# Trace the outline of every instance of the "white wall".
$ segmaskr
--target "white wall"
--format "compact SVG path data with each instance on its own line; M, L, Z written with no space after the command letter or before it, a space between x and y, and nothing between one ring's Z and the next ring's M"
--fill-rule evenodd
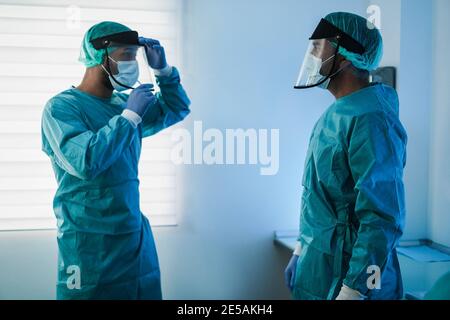
M162 265L166 273L164 280L166 296L172 298L289 298L288 293L283 284L283 269L289 257L285 252L272 245L272 232L277 229L292 229L298 226L303 161L311 129L320 114L333 99L320 91L300 92L292 89L307 45L306 41L320 17L336 9L365 11L360 1L349 1L343 9L340 1L327 1L327 9L321 9L307 1L285 1L282 6L271 1L216 1L195 0L186 2L187 20L184 40L187 53L185 64L184 80L193 102L191 115L186 126L192 129L193 120L202 120L205 128L280 128L280 172L274 177L262 177L255 166L186 166L186 180L185 212L178 230L163 230L156 232ZM172 262L189 261L187 266Z
M54 299L55 295L57 256L56 231L21 231L19 232L0 232L0 299Z
M449 88L450 80L450 62L448 56L450 49L450 21L448 16L450 12L450 1L446 0L435 0L433 8L433 63L433 88L431 138L430 179L430 204L429 209L430 215L428 220L430 237L437 242L450 246L450 146L449 142L450 132L449 119L450 121L450 92Z
M431 93L432 70L431 66L432 38L432 1L426 0L403 0L401 7L401 44L398 88L400 103L400 111L401 119L408 133L407 162L404 179L406 192L406 227L403 239L428 238L428 187L429 166Z
M380 66L393 66L399 69L400 63L401 27L401 12L402 0L369 0L369 4L377 6L380 11L380 17L379 25L383 38L384 49L383 56Z

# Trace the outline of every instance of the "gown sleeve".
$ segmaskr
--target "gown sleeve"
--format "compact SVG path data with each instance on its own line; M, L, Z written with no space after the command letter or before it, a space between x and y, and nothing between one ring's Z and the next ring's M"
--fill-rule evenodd
M178 70L174 67L172 67L172 71L170 75L166 76L156 76L157 83L160 88L160 92L156 94L157 100L156 105L147 111L142 120L142 134L144 138L155 134L162 130L175 124L183 120L190 112L189 107L190 101L180 82L180 78Z
M360 116L356 119L349 142L348 161L355 185L354 191L356 192L355 217L359 223L356 241L353 248L348 271L344 280L345 285L365 295L368 291L367 280L371 274L369 266L379 267L382 277L385 266L403 231L405 209L404 198L404 187L402 179L405 160L406 137L392 125L388 125L386 115L380 112L374 112Z
M59 166L70 174L84 180L91 180L110 167L132 143L133 139L137 138L136 131L127 119L119 115L112 117L107 124L95 133L87 128L80 113L70 104L59 98L52 98L45 107L42 118L42 133L50 147L52 155L50 155Z

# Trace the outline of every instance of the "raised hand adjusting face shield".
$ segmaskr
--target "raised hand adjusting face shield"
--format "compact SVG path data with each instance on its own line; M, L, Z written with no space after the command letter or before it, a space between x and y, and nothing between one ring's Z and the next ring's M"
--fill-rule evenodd
M364 47L357 41L323 18L310 38L310 42L296 83L294 89L305 89L318 86L327 87L332 77L339 73L342 69L335 71L339 49L341 46L349 51L361 54L365 52Z
M105 50L106 56L105 65L102 64L102 67L108 75L112 85L117 91L122 91L130 89L135 89L135 84L152 83L154 78L151 72L146 55L144 46L139 43L137 31L126 31L90 40L93 46L97 50Z

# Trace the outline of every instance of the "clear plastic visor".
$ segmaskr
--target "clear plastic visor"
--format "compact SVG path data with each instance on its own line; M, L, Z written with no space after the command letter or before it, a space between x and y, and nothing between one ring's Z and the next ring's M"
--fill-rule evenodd
M305 55L295 87L298 88L307 88L316 86L324 82L331 75L337 52L337 47L326 39L319 39L317 40L311 40Z
M108 58L105 62L106 68L112 77L122 85L131 89L135 88L142 84L155 84L155 79L152 70L148 64L145 48L142 46L130 45L126 45L115 43L111 43L107 50L108 54Z

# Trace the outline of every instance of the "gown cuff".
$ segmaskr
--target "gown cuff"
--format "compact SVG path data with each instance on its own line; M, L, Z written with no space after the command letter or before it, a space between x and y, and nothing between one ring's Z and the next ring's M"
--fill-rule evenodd
M129 109L124 109L121 115L123 117L127 119L134 128L135 128L142 122L142 118L135 112Z
M293 250L293 255L300 256L301 250L301 243L299 242L297 242L295 248L294 252Z
M360 293L359 291L352 289L345 285L343 285L339 294L336 298L336 300L364 300L365 296Z
M172 72L172 66L168 65L165 65L167 66L161 69L153 69L155 76L169 76Z

